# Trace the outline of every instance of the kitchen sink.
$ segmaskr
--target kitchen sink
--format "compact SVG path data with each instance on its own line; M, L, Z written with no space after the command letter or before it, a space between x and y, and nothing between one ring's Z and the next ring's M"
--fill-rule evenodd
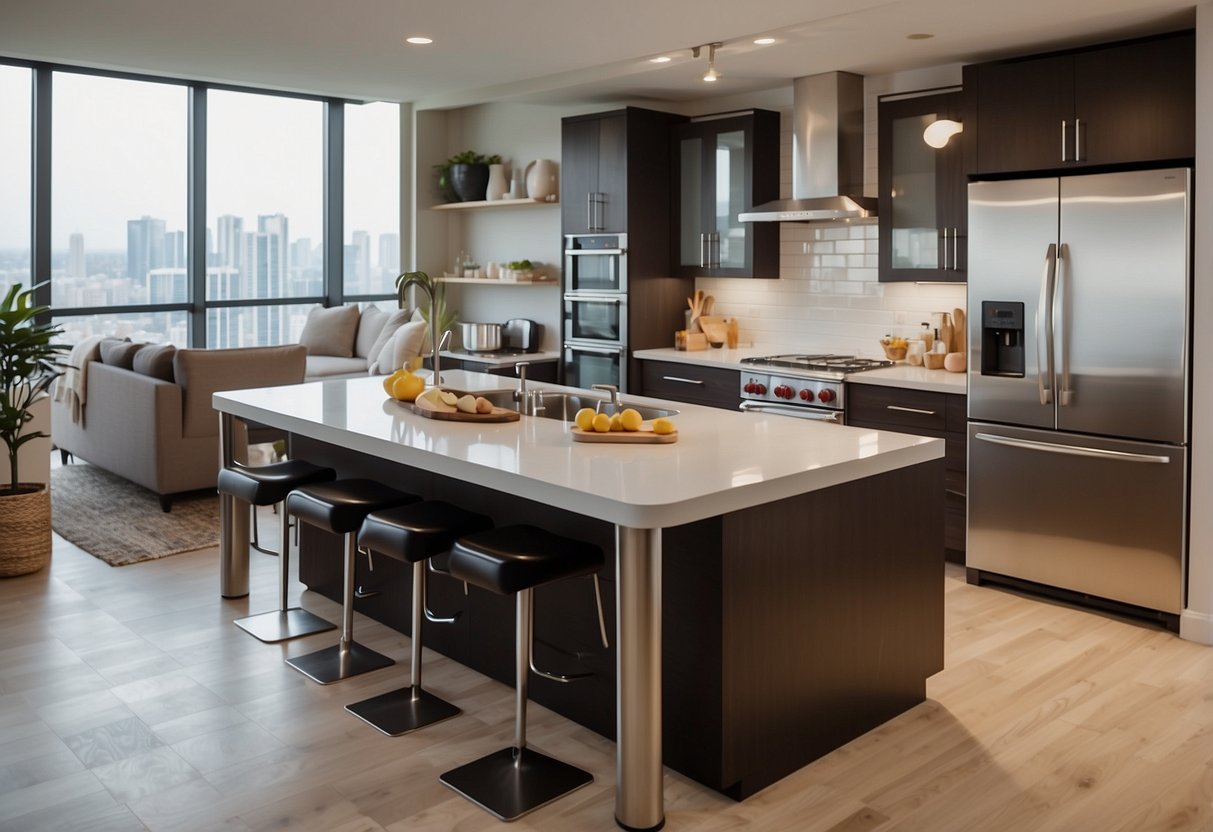
M569 422L573 421L577 412L581 409L587 407L609 413L613 412L609 400L588 395L534 390L535 395L542 393L542 400L536 399L536 405L541 408L534 416ZM619 410L630 407L638 411L644 420L677 415L679 411L642 405L620 399ZM479 393L496 406L514 410L520 410L520 403L514 400L514 390L496 390Z

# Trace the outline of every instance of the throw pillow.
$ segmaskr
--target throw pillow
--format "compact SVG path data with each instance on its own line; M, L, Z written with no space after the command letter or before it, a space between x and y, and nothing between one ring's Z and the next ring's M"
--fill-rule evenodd
M380 333L368 350L366 354L368 362L368 369L373 375L376 371L374 368L385 344L389 342L402 325L409 321L409 310L397 309L388 314Z
M376 362L376 367L370 372L385 375L403 367L408 360L420 355L428 325L422 320L421 322L409 322L402 325L397 333L384 344Z
M390 315L389 311L381 310L373 304L371 304L362 309L355 339L354 355L358 357L371 358L377 354L371 351Z
M171 344L153 345L149 344L140 349L134 356L132 369L136 372L171 383L174 381L173 368L173 360L177 348Z
M110 339L105 339L100 342L100 355L103 363L129 370L133 368L133 360L137 352L145 345L124 340Z
M300 337L300 344L306 347L308 355L321 355L352 358L356 332L360 315L357 306L328 307L315 307L310 311Z

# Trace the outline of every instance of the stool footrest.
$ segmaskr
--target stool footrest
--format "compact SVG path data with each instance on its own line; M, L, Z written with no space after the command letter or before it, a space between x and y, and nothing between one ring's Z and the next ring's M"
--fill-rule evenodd
M460 709L421 688L405 687L344 707L349 712L388 736L399 736L429 725L451 718L461 713Z
M284 611L274 610L245 617L234 621L234 624L263 642L274 643L321 632L336 629L336 625L299 607L293 607Z
M340 644L308 654L285 660L287 664L320 684L329 684L357 675L393 665L395 660L352 641L347 650L342 652Z
M545 755L530 748L520 749L508 747L440 775L442 783L503 821L511 821L540 808L592 782L594 778L590 773Z

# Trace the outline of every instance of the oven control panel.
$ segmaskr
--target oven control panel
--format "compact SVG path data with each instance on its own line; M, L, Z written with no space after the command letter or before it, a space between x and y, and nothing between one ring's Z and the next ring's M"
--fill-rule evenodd
M841 382L775 375L758 372L742 371L740 379L740 394L742 399L777 402L837 410L843 409L843 394L844 386Z

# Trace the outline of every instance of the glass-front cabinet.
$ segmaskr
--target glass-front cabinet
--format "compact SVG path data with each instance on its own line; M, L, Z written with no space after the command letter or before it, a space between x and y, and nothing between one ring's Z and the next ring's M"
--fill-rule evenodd
M681 276L778 277L778 223L739 223L737 216L760 203L778 198L779 113L757 110L739 114L700 117L680 125L674 140L675 163L679 178L679 207L674 231L677 271Z
M963 131L950 135L941 148L930 145L923 133L937 121L947 120L963 126L960 91L880 101L878 148L879 180L879 280L884 281L966 281L967 256L967 203L962 151Z

